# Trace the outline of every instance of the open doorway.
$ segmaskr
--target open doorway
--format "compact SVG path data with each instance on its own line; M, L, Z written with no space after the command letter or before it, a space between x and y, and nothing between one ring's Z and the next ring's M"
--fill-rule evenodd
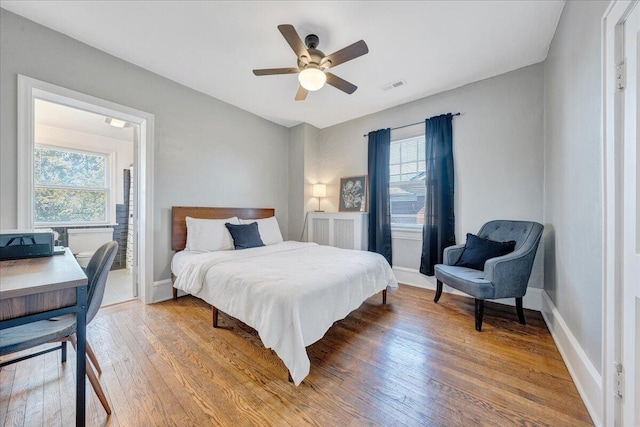
M136 268L133 262L136 242L134 238L133 221L135 214L135 182L132 178L135 142L135 125L106 116L39 99L35 99L34 107L34 226L54 229L57 245L68 247L78 260L81 266L85 267L95 251L103 244L109 241L117 241L119 248L109 274L102 305L109 305L130 300L137 296Z
M18 228L48 227L58 231L58 238L63 245L78 248L72 252L91 252L92 247L84 248L82 243L94 239L92 244L101 239L118 240L121 245L120 259L116 266L122 273L110 274L127 292L117 300L138 297L145 303L153 302L153 187L153 115L108 101L24 76L18 75ZM70 218L63 195L48 214L54 213L51 217L42 216L38 209L36 194L42 190L50 196L56 190L65 190L59 181L48 185L38 181L35 176L37 164L35 156L43 154L56 161L65 162L75 172L82 172L83 168L73 168L76 162L85 162L98 171L103 164L106 171L101 177L107 184L100 188L95 175L85 175L75 181L73 191L89 190L94 192L82 204L86 209L80 217ZM118 143L132 150L126 154L117 149ZM71 236L70 228L76 234L88 233L93 236ZM75 136L75 142L69 142L71 134ZM57 115L58 122L49 121ZM124 125L119 130L113 124ZM106 303L114 300L105 296ZM66 195L72 199L79 194ZM55 212L63 213L56 218Z

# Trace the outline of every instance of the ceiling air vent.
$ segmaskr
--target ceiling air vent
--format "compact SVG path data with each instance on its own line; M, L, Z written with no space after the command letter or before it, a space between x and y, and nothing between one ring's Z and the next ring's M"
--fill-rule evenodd
M398 81L387 84L382 87L383 90L386 91L400 87L406 85L406 81L402 80L398 80Z

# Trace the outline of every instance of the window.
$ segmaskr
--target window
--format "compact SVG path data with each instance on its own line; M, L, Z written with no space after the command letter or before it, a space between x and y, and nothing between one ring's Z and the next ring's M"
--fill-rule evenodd
M390 186L389 190L390 198L391 220L392 225L409 226L423 223L425 200L425 136L420 136L406 139L392 141L390 148Z
M36 225L104 224L110 222L110 215L109 202L111 198L110 189L110 176L111 160L109 154L83 152L57 147L37 145L34 151L34 216Z

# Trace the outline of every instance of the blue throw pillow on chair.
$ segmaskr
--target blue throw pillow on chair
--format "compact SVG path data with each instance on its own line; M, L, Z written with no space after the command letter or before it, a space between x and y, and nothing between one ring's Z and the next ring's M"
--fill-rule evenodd
M237 225L229 223L224 224L229 231L233 239L235 248L237 250L265 246L260 236L257 222L244 225Z
M516 243L516 241L500 242L494 241L477 236L467 232L467 239L464 250L455 265L483 271L485 263L488 259L505 255L514 251Z

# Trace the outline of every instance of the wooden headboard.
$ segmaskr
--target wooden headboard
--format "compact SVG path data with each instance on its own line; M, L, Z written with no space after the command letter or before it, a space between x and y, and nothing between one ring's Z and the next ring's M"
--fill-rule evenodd
M258 219L271 217L275 215L275 209L271 208L241 208L207 207L194 207L172 206L172 230L171 249L175 251L185 250L187 233L186 226L186 217L206 219L223 219L236 216L241 219Z

